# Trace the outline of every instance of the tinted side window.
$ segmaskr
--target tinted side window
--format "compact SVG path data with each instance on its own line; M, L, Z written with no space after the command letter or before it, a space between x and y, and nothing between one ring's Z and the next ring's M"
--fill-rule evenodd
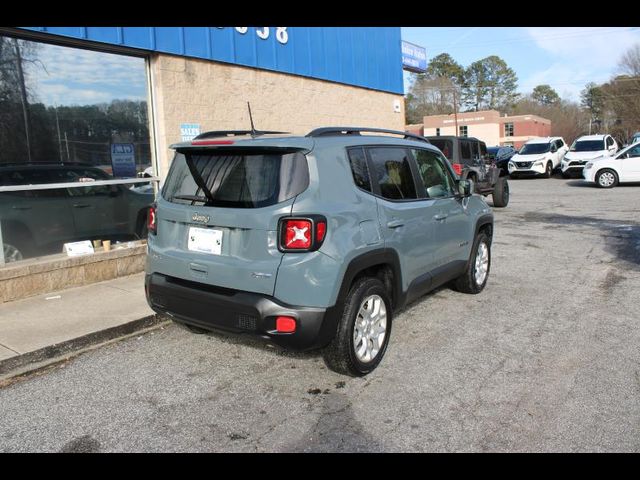
M423 181L428 198L448 197L454 195L454 182L447 170L441 157L437 153L426 150L413 150L418 167L419 173Z
M358 187L371 193L371 186L370 177L363 148L348 149L349 160L354 181L357 187Z
M467 141L462 141L460 142L461 154L461 160L466 161L470 161L472 157L471 148L471 144Z
M640 157L640 146L636 146L628 151L628 157Z
M612 137L607 137L606 144L607 147L609 147L613 145L613 141Z
M411 199L417 199L416 190L409 162L409 155L407 150L400 148L370 148L368 150L373 168L372 179L378 183L380 190L380 194L385 198L394 200Z
M487 155L487 148L485 143L482 142L478 145L480 145L480 154L483 156Z

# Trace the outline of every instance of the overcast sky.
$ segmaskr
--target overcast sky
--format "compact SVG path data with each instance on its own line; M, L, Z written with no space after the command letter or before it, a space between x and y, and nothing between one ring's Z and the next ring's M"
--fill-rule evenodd
M402 27L402 39L426 48L427 61L442 53L448 53L465 67L477 60L492 55L500 56L517 74L520 93L529 93L536 85L549 84L565 99L579 100L579 94L587 82L603 83L616 74L618 61L627 48L640 42L640 27L634 27ZM407 92L409 75L405 72L405 92Z

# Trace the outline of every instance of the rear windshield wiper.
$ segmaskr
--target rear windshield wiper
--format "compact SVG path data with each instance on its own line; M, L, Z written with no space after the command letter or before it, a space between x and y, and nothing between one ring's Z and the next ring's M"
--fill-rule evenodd
M188 200L193 202L194 201L208 203L210 202L208 198L202 196L188 195L174 195L173 198L176 199Z

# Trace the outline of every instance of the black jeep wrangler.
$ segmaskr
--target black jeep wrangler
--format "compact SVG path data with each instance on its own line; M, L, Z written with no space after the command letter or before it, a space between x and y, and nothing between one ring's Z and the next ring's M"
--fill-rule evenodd
M487 154L486 143L474 137L442 136L427 136L428 141L438 148L451 163L454 169L461 179L473 180L475 193L487 196L492 193L493 207L506 207L509 200L509 189L507 177L503 175L500 168L496 165L495 158Z

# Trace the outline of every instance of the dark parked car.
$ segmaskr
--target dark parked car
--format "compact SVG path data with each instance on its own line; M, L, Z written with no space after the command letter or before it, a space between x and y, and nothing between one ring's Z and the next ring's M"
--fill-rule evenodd
M475 193L485 196L492 194L494 208L507 206L509 199L509 188L506 176L502 175L494 160L489 156L485 142L473 137L441 136L428 136L427 139L442 152L451 163L455 171L461 178L473 180Z
M485 156L485 160L490 161L494 161L496 165L500 170L500 175L503 176L509 175L508 166L508 161L518 152L515 148L511 146L496 146L492 147L487 147L487 155Z
M61 252L64 242L99 239L121 240L146 237L146 217L148 208L154 199L153 193L140 193L123 185L90 185L93 181L114 180L106 172L93 166L80 164L0 164L0 186L21 186L56 183L82 182L88 186L82 187L0 192L0 214L5 260L9 262L42 255Z

